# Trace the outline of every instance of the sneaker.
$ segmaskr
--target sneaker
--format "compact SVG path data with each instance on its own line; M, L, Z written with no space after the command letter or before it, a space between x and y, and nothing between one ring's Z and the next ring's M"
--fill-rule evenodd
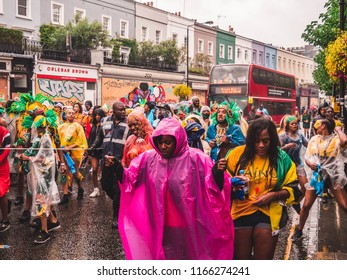
M69 195L68 194L64 194L62 198L58 204L60 205L65 204L69 202Z
M93 170L93 168L92 168L89 170L89 174L92 174Z
M302 230L301 230L297 227L296 226L294 233L291 238L293 241L297 241L301 239L303 237L303 233Z
M82 200L84 195L84 189L82 188L78 188L78 191L77 200Z
M39 230L34 240L34 243L38 244L42 244L46 242L50 239L50 237L49 233L42 230Z
M49 219L47 223L48 232L49 232L59 229L61 226L59 221L57 221L54 223L52 223Z
M31 216L30 211L26 209L23 211L23 212L21 217L19 218L20 222L25 222L30 220Z
M101 181L102 177L102 173L100 173L102 172L98 173L97 177L97 181Z
M0 224L0 232L4 232L8 230L10 227L10 222L8 221L1 221Z
M92 198L96 197L100 195L100 191L99 188L94 188L93 192L90 194L91 199Z
M24 203L24 197L19 195L19 196L16 197L14 204L16 205L20 205Z
M36 230L40 230L41 228L41 220L40 218L36 218L30 223L30 227Z

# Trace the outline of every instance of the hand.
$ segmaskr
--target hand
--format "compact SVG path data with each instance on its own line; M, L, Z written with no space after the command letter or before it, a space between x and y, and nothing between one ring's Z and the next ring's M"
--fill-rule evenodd
M223 158L217 161L217 169L220 170L225 171L227 166L227 160L224 158Z
M225 143L229 143L230 142L229 138L225 135L223 135L221 139L221 141Z
M110 167L110 166L114 165L114 163L115 157L113 156L106 155L105 158L105 165L106 167Z
M211 140L209 143L209 145L212 149L215 145L216 140L215 142L215 140Z
M267 206L273 201L275 200L276 194L275 192L267 192L269 193L259 195L259 196L254 197L257 199L251 204L258 206L258 207Z
M306 161L307 166L314 171L317 171L318 169L318 163L314 163Z
M21 154L19 158L24 161L28 161L31 159L29 157L23 154Z

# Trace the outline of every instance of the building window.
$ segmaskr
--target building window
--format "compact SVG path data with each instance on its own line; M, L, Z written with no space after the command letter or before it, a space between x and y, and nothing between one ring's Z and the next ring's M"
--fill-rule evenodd
M64 24L64 5L60 3L55 2L51 2L52 17L51 19L53 24L57 24L62 25Z
M272 68L275 68L275 55L272 55L272 60L271 65L272 63Z
M263 53L261 50L259 53L259 64L263 64Z
M109 35L113 34L111 32L111 17L103 15L102 16L102 24L103 30L105 30L108 34Z
M144 26L142 26L141 40L144 41L146 41L148 37L148 28Z
M269 66L270 66L270 54L267 53L266 56L266 65Z
M248 60L248 50L245 50L245 60Z
M128 21L121 20L120 23L120 37L123 38L129 38L129 34Z
M22 17L29 18L31 17L30 10L31 5L30 1L32 0L16 0L17 4L16 6L17 8L17 16Z
M213 42L208 42L208 54L209 56L213 56Z
M257 61L257 51L255 50L253 50L253 54L252 61L255 65Z
M228 60L233 60L233 47L232 46L228 46Z
M291 65L291 59L289 59L288 62L288 70L290 74L291 72L291 67L292 63Z
M184 46L187 47L187 37L185 35L184 40Z
M79 19L85 19L86 15L86 10L78 8L77 9L76 7L74 12L75 18L77 17Z
M225 55L225 46L222 44L220 44L219 47L219 58L224 58L225 57L224 53Z
M198 41L198 53L203 53L204 51L204 41L200 39Z
M176 43L178 40L178 35L174 33L173 35L172 33L172 41L173 39Z
M159 44L161 40L161 31L160 30L156 30L156 34L155 32L156 36L155 40L156 44Z
M240 59L241 57L241 50L239 47L237 50L237 58Z

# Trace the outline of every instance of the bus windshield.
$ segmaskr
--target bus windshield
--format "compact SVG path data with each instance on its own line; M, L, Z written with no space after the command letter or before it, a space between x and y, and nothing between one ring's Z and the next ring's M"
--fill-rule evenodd
M247 65L238 65L240 66L232 65L223 65L223 67L216 67L212 69L210 77L210 83L211 85L232 84L243 84L248 83L248 78L249 66Z

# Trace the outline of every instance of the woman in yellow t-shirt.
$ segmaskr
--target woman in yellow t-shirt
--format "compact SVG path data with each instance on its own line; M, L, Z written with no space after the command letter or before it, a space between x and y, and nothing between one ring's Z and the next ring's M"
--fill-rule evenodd
M295 165L284 151L279 148L280 144L275 125L270 119L260 118L251 122L247 132L246 145L240 146L232 150L227 158L219 160L218 169L227 168L228 172L234 177L248 182L249 190L248 195L245 195L244 199L233 197L231 212L235 227L234 259L272 259L278 238L278 234L280 229L285 226L286 208L280 204L290 204L295 202L300 196L300 192L297 187L298 182ZM244 175L240 176L240 170L244 170ZM254 254L252 258L252 251Z

